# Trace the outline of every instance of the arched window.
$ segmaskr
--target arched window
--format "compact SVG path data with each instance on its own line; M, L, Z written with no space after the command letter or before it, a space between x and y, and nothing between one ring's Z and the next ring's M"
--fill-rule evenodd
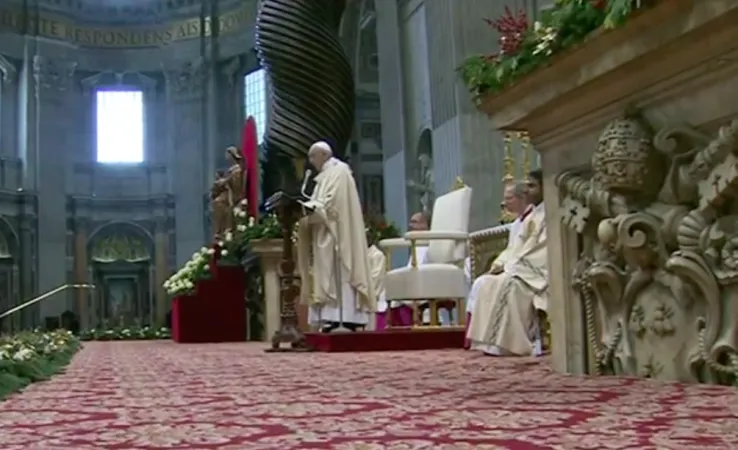
M96 92L97 152L97 163L140 163L144 161L144 113L143 92L139 90L101 90Z
M266 128L267 116L267 93L265 72L262 68L249 73L244 76L244 107L245 117L253 116L256 122L258 141L261 145Z

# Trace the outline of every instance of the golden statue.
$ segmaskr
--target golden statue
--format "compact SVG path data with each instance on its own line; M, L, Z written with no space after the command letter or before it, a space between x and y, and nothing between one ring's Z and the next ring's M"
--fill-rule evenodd
M236 147L231 146L226 149L226 157L230 165L227 171L220 171L216 173L216 179L211 189L211 202L213 206L212 220L215 238L220 236L233 227L233 210L245 196L246 179L246 175L243 158Z

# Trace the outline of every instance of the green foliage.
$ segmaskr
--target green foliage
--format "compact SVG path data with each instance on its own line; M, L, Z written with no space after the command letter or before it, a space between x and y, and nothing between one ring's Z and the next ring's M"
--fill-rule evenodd
M400 237L400 233L397 227L393 224L386 221L383 216L365 214L365 222L367 237L367 241L370 246L379 242L384 239L387 239Z
M220 248L220 263L231 264L240 264L244 256L248 253L251 242L262 239L277 239L282 237L282 229L276 214L270 214L263 216L258 219L248 216L244 210L237 208L235 212L235 225L233 230L227 232L223 238L218 244Z
M91 329L80 332L79 337L81 341L96 341L149 340L171 339L171 333L169 329L165 327L150 327L146 326L142 327L137 326L125 327L120 327Z
M557 0L553 7L542 12L541 18L534 26L523 31L522 41L516 50L507 54L491 55L478 55L468 58L459 69L463 81L477 102L481 101L487 95L499 93L528 74L549 64L553 56L581 43L593 32L599 29L608 29L623 25L635 8L634 0Z
M79 340L66 330L58 330L50 332L37 331L20 333L12 336L0 336L0 400L34 382L46 380L63 369L71 360L73 356L80 347Z

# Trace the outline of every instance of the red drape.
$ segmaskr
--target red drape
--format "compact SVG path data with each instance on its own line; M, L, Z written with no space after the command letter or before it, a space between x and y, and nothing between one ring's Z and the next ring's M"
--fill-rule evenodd
M257 129L254 117L249 116L244 125L242 132L242 141L241 149L246 169L246 173L247 179L245 197L248 201L248 211L249 215L256 217L258 213L259 193L259 155Z

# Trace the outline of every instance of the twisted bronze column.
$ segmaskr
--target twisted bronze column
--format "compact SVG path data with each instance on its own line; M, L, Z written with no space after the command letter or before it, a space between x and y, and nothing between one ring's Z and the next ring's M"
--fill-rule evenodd
M354 123L355 97L354 79L349 61L341 45L338 34L340 22L346 7L346 0L262 0L256 23L256 48L259 59L271 82L273 107L271 121L266 132L265 141L267 148L275 147L284 155L305 157L310 144L320 140L328 141L338 157L342 157L350 140Z

